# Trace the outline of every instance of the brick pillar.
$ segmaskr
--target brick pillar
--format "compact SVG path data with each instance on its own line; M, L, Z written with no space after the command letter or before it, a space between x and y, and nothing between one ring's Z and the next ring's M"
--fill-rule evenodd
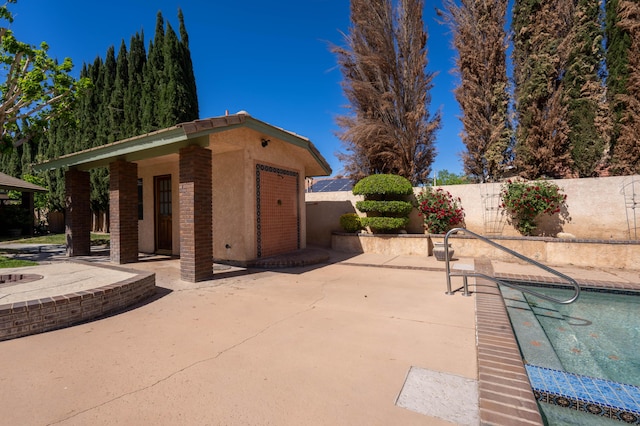
M138 262L138 200L137 177L137 164L119 160L109 164L110 180L110 203L109 207L110 221L110 257L112 262L120 264Z
M65 222L66 244L66 255L72 257L77 256L90 255L90 239L91 221L90 198L90 182L89 173L70 168L65 175L65 184L66 196L65 200L66 208Z
M180 150L180 170L179 199L180 223L180 265L181 279L190 282L196 282L212 278L213 272L212 210L212 155L210 150L197 146L190 146Z

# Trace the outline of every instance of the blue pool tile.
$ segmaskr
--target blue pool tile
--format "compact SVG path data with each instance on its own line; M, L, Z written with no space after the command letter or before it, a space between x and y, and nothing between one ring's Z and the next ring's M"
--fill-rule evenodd
M568 399L571 406L575 409L592 412L594 406L601 407L603 415L607 413L632 413L636 418L640 418L640 387L618 383L602 379L588 377L542 367L527 365L525 366L533 388L538 391L543 401L549 403L558 404L562 403L566 404Z
M640 407L634 399L629 395L625 392L621 392L617 394L621 407L629 410L633 410L640 411Z
M567 376L562 372L554 372L553 377L558 387L558 391L560 395L566 396L570 396L574 394L574 391Z
M583 386L590 396L590 400L594 401L598 401L604 399L597 385L593 381L593 379L585 376L581 376L580 379Z
M636 402L640 407L640 387L634 386L627 386L625 390Z
M580 379L579 377L573 377L571 381L572 382L572 386L575 392L575 397L580 399L583 400L588 400L592 397L591 396L588 390L584 385Z

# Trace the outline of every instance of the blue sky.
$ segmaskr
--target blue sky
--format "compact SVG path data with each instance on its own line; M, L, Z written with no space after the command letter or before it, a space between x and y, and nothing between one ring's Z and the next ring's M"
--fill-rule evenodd
M123 38L128 45L131 35L143 30L147 46L154 33L157 12L161 11L166 21L178 30L177 10L182 8L188 33L199 97L200 117L207 118L245 110L258 119L309 138L318 148L330 164L334 175L341 173L342 166L334 154L342 148L336 133L335 116L345 113L346 102L340 84L342 77L334 55L329 52L330 44L343 44L343 35L349 28L349 0L249 0L234 2L216 0L204 1L138 0L99 2L20 0L11 6L15 19L11 27L20 40L38 45L44 40L50 45L50 56L59 58L70 57L75 64L74 73L78 73L83 63L91 63L98 56L104 57L108 46L115 45L116 53ZM433 167L434 171L445 169L459 174L462 170L459 154L464 148L459 136L461 130L458 105L453 95L455 80L451 73L455 54L451 47L450 31L436 20L435 8L441 3L427 0L423 17L429 33L428 71L437 73L432 91L431 112L442 111L443 123L436 140L437 156Z

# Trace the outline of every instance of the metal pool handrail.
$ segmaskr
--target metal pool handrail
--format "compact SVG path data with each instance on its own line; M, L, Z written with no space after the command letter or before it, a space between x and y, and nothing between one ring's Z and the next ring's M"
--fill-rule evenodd
M446 294L452 295L451 282L451 276L459 276L463 277L463 295L469 296L467 277L478 277L487 279L495 282L535 296L554 303L565 304L569 304L577 300L580 294L580 288L577 282L572 278L536 261L510 249L492 241L485 237L464 228L454 228L446 233L444 240L445 257L447 281L447 290ZM575 292L571 298L564 300L557 299L523 287L518 285L500 280L482 273L461 271L451 273L448 240L450 235L461 231L466 235L470 235L494 247L542 269L557 276L566 281L573 287Z

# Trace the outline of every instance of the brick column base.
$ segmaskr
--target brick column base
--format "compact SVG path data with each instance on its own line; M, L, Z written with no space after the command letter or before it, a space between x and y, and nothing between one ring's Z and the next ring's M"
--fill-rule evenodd
M65 197L66 211L65 220L66 250L67 256L73 257L78 256L90 255L90 239L91 221L90 198L90 182L89 173L75 169L70 169L65 174L65 189L66 193Z
M209 279L213 276L212 208L212 154L210 150L197 146L190 146L180 150L180 169L179 198L180 222L180 265L181 279L190 282L196 282Z
M112 262L120 264L138 262L138 203L137 180L137 164L119 160L109 164L110 180L110 202L109 206L110 220L110 257Z

